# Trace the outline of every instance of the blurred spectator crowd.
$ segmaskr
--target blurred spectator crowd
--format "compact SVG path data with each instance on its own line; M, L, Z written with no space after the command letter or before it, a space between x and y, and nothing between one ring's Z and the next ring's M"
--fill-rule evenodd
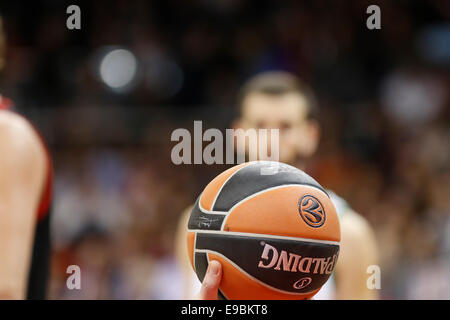
M345 198L355 210L365 216L374 226L378 240L382 275L381 296L387 299L450 299L450 23L450 2L445 0L416 1L233 1L81 1L82 30L67 31L64 1L30 1L27 10L12 2L0 5L8 36L7 65L0 78L0 93L13 98L19 110L33 119L49 142L54 157L56 173L52 228L53 246L51 299L177 299L182 290L174 259L174 238L177 220L183 210L193 202L207 182L225 168L218 166L173 165L170 159L170 132L179 126L191 130L194 118L210 126L225 129L232 118L240 84L249 76L259 71L281 69L296 73L314 88L320 100L323 136L319 151L309 165L308 172L323 185ZM129 85L117 91L105 84L99 71L104 52L116 47L125 48L136 57L137 71ZM82 273L82 290L68 290L66 268L72 264L80 265ZM368 30L366 9L369 4L379 4L382 16L381 30Z

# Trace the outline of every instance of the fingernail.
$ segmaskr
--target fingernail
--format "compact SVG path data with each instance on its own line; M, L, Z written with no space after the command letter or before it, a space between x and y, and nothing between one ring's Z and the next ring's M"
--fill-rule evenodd
M220 270L218 264L218 263L214 262L216 263L210 263L208 267L208 272L213 275L216 276L218 275Z

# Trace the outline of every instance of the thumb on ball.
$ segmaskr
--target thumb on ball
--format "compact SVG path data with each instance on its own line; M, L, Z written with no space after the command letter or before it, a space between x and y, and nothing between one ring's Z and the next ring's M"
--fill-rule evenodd
M218 300L218 291L222 275L222 267L220 263L216 260L212 260L209 264L205 277L203 281L199 295L199 299L204 300Z

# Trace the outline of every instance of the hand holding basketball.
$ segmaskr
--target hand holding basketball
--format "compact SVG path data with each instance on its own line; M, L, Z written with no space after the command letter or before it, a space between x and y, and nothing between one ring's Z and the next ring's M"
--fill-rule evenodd
M218 291L220 283L222 276L222 266L218 261L212 260L209 264L205 277L202 283L201 289L199 293L196 297L196 299L201 300L218 300Z

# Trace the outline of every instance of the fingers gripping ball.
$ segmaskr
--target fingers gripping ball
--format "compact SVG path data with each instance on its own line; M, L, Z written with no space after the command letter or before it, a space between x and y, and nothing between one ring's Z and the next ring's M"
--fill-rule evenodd
M312 178L300 170L285 164L266 161L259 161L240 164L225 171L210 182L196 201L189 220L187 242L190 261L199 279L203 281L209 260L218 260L222 265L223 276L219 289L219 296L224 299L308 299L317 293L330 276L337 261L340 245L340 228L336 210L325 190ZM262 174L266 169L277 168L273 174Z

